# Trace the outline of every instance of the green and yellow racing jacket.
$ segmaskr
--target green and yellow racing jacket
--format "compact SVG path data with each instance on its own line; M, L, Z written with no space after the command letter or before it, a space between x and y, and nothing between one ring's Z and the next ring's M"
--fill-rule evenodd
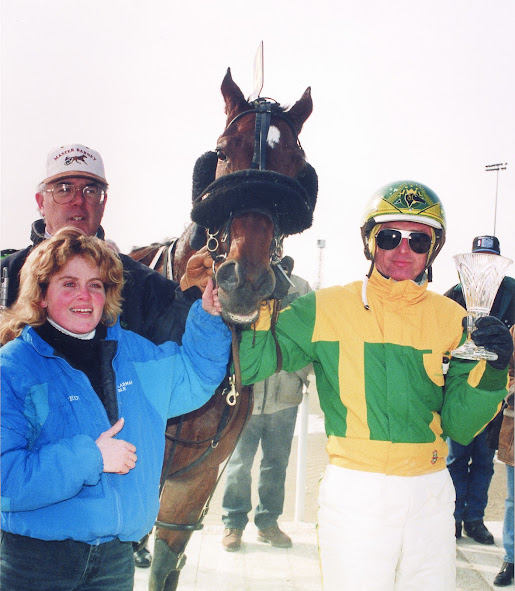
M465 310L450 299L427 290L427 283L419 285L412 281L395 282L374 271L366 287L369 310L362 303L362 282L320 290L298 299L280 313L276 328L276 335L283 355L283 369L294 372L312 362L328 439L327 450L332 464L353 469L404 476L422 475L444 469L447 452L446 436L466 445L495 415L506 392L508 371L494 369L484 361L451 360L445 376L443 361L463 339L462 320ZM265 303L255 326L243 332L240 352L243 382L249 384L265 379L275 371L277 362L275 342L270 327L270 313Z

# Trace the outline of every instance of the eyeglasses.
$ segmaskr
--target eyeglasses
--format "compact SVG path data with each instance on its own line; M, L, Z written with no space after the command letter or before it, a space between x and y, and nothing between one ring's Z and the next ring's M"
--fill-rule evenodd
M424 254L429 252L432 241L432 237L422 232L409 231L394 229L381 229L376 236L376 245L383 250L393 250L399 246L403 238L408 238L408 243L412 251L418 254Z
M81 191L84 198L87 203L93 206L97 206L103 203L105 198L106 193L104 189L96 185L88 185L82 188L81 187L77 187L69 183L61 183L51 188L44 189L47 192L51 192L55 202L59 204L66 204L71 202L75 198L77 191Z

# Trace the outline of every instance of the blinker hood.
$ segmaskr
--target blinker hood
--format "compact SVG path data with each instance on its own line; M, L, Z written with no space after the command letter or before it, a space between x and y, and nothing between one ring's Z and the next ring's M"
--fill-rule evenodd
M286 236L302 232L312 225L318 185L316 173L309 163L300 174L298 180L273 171L248 169L239 171L220 177L209 184L193 203L191 217L194 222L206 228L213 229L221 227L230 217L249 210L261 210L269 213L277 219L280 233Z

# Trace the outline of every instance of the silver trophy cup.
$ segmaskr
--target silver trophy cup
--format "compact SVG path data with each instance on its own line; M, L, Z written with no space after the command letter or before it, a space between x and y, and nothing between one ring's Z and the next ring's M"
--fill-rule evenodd
M496 360L498 356L482 347L476 346L471 338L471 334L475 328L475 322L479 317L488 315L500 285L505 275L505 270L513 261L508 258L495 254L485 253L468 253L455 255L454 259L465 299L467 310L467 337L465 341L459 348L452 351L451 356L460 358L474 360L484 359L489 360Z

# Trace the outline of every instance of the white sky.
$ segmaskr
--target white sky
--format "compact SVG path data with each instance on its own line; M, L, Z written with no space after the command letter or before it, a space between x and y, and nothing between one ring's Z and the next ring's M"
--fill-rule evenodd
M203 0L87 0L2 0L1 107L1 248L22 248L29 243L30 223L38 217L34 196L36 184L43 179L46 156L52 147L80 142L102 153L111 190L103 223L106 232L123 250L180 234L190 218L192 169L198 155L214 147L226 121L220 85L228 66L245 97L252 93L254 56L260 41L264 40L265 82L262 94L289 105L298 100L307 86L311 86L315 108L299 139L318 173L320 187L313 229L287 240L285 252L296 258L295 272L316 283L318 263L317 239L324 239L322 284L346 283L361 278L367 270L359 230L361 213L369 197L379 186L397 179L415 179L428 185L439 194L447 211L448 240L434 267L433 290L443 292L458 280L451 255L470 251L473 236L493 233L497 172L484 172L487 164L508 162L508 169L499 173L496 231L504 255L515 258L514 206L515 184L515 3L511 0L306 0L224 4Z

